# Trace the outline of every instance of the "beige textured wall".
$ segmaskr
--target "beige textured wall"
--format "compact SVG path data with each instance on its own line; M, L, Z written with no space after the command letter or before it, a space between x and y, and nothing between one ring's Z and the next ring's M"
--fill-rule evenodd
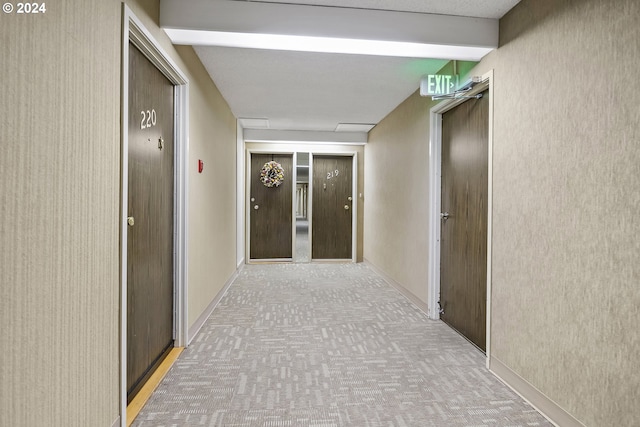
M434 104L430 98L420 97L417 90L375 127L369 134L369 141L366 147L365 193L364 242L364 258L375 266L426 304L427 300L429 188L429 110Z
M364 219L365 241L364 258L425 304L428 297L429 192L430 180L429 164L430 110L436 103L429 97L420 97L418 89L371 130L366 148L366 215ZM467 61L457 61L455 71L459 76L466 76L476 63ZM454 62L449 62L437 73L442 74L454 74Z
M127 2L131 9L186 75L190 83L189 102L189 158L188 162L189 198L188 232L189 236L188 258L188 322L191 327L220 291L236 269L235 257L236 237L235 209L236 169L235 163L236 131L236 121L227 104L212 81L191 47L183 46L173 46L167 36L159 27L159 0L138 0ZM205 165L203 174L197 172L197 159L202 159Z
M110 426L118 416L119 362L119 263L120 139L120 5L118 1L87 2L80 0L46 2L47 13L38 15L0 14L0 172L0 314L3 348L0 354L0 404L1 424L8 426Z
M0 355L1 378L0 405L3 425L18 426L111 426L119 414L119 320L120 268L119 264L120 146L121 3L116 0L97 2L70 0L48 4L45 15L0 14L2 104L0 108L0 234L3 244L0 250L0 312L5 348ZM190 326L235 271L235 119L190 47L174 49L158 26L158 0L143 0L126 2L191 81L190 119L189 316ZM197 159L205 160L205 174L196 174Z
M288 143L284 144L280 143L265 143L247 142L244 147L248 150L271 150L283 152L291 152L296 151L301 152L324 153L349 153L356 152L358 157L358 194L364 195L365 184L364 163L364 146L360 145L316 144L306 143L298 145ZM364 215L365 211L363 202L364 198L358 198L356 262L362 262L363 257Z
M501 48L486 57L471 74L480 75L494 68L493 236L492 355L587 426L633 426L639 421L640 376L638 372L640 301L640 221L637 214L640 204L640 123L638 119L640 92L634 89L640 51L640 3L634 0L605 1L525 0L501 21ZM420 298L426 298L427 221L428 103L413 95L372 130L366 152L365 257ZM394 169L382 167L389 161Z
M193 324L222 289L236 269L236 120L227 104L211 81L208 75L191 47L178 47L177 49L184 61L188 61L192 88L190 94L190 111L191 119L189 165L189 272L189 327ZM197 172L198 159L205 161L202 175Z
M640 50L640 3L635 0L561 0L525 0L501 21L501 47L482 61L475 75L495 68L494 115L493 283L492 354L587 426L631 426L640 423L640 363L640 289L640 220L637 213L640 206L640 92L636 90Z
M637 213L640 203L640 123L638 119L640 92L634 89L640 51L640 3L634 0L609 1L525 0L501 21L501 48L486 57L472 73L478 76L494 68L494 113L492 354L586 426L635 426L639 421L640 376L638 372L640 301L640 222ZM428 103L414 94L372 130L366 152L365 257L421 299L426 299L427 219ZM388 161L394 168L383 168Z

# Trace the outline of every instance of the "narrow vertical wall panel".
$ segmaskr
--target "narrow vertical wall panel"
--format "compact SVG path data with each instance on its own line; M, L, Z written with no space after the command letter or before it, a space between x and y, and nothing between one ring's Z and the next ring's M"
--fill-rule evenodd
M365 155L365 194L364 237L365 243L364 258L401 285L423 303L427 302L429 226L428 221L430 173L429 168L429 119L430 109L434 104L430 98L422 98L417 90L374 128L370 133Z
M119 133L120 53L120 5L118 1L88 2L72 1L46 3L46 13L37 15L0 14L0 66L2 102L0 108L0 232L0 318L5 346L0 355L0 411L3 425L28 426L43 424L66 426L111 425L118 415L118 366L119 284L118 230L120 139Z

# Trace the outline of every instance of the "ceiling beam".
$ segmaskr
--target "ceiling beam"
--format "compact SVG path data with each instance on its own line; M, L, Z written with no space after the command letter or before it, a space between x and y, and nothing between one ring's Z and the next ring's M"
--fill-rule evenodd
M341 132L319 131L274 130L254 129L245 129L243 134L245 141L256 142L285 143L298 143L302 142L348 144L363 145L367 143L368 139L368 132Z
M498 20L492 19L404 12L242 1L180 0L161 0L160 15L160 24L175 44L202 45L330 52L347 53L380 54L391 56L422 57L467 60L477 60L498 46Z

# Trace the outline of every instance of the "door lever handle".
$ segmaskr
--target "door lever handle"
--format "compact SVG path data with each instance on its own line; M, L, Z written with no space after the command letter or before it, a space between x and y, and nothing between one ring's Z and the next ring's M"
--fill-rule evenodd
M448 212L443 212L445 213L440 213L441 219L445 221L450 217L448 216L450 216Z

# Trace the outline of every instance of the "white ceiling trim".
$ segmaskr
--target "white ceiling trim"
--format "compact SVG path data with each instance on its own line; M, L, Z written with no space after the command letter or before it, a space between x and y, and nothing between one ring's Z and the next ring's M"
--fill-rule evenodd
M342 132L320 131L275 130L245 129L243 136L246 141L257 142L284 143L298 143L302 142L315 143L346 144L355 144L357 145L366 144L368 140L368 132Z
M307 52L372 55L413 58L454 58L458 60L478 61L494 48L428 44L388 41L318 37L260 34L237 33L179 29L164 29L174 45L214 46Z
M269 120L265 118L241 118L237 118L243 128L264 129L269 129L270 125Z
M372 128L376 126L376 124L351 123L350 123L339 123L336 127L335 132L361 132L368 133Z
M191 0L186 8L183 0L162 0L159 22L174 44L183 44L199 46L218 46L333 53L364 54L372 55L469 60L477 61L498 45L498 19L492 19L403 12L237 1Z

